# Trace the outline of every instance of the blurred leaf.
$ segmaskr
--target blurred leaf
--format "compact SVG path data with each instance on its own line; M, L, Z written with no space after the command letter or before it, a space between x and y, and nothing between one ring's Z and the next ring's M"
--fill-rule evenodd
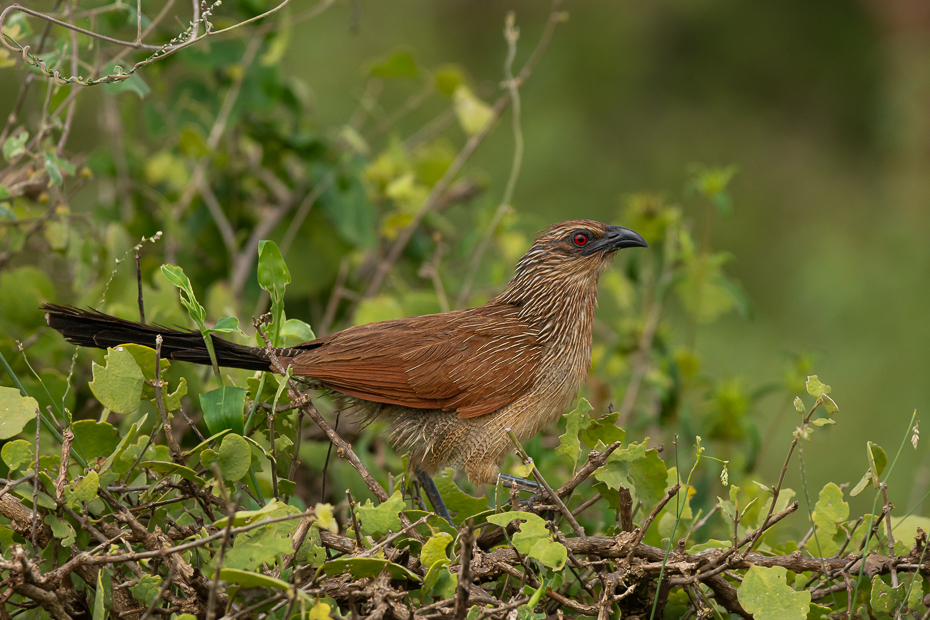
M22 131L14 135L7 138L2 147L2 152L5 159L11 163L15 159L25 153L25 146L30 134L26 131Z
M516 511L490 515L486 518L488 522L504 527L516 519L521 521L519 531L513 534L512 541L515 548L520 552L540 561L545 565L556 570L561 570L567 559L567 550L562 544L552 540L543 518L531 513Z
M787 569L780 567L765 568L753 565L746 574L738 589L738 599L742 606L758 620L806 620L811 601L811 594L807 591L797 592L786 584Z
M145 163L145 176L147 181L153 185L165 184L170 191L181 192L190 182L189 173L185 164L180 158L168 151L162 151L148 158Z
M117 82L105 84L104 88L108 93L115 94L126 92L130 92L135 93L141 100L151 93L151 89L138 74L134 74L123 80Z
M8 439L20 433L28 422L38 419L38 403L34 398L22 396L18 388L0 387L0 439Z
M452 97L456 89L460 85L466 82L465 76L463 70L457 65L448 64L440 67L433 72L433 79L437 89L441 94L447 97Z
M108 349L105 358L106 366L93 365L93 379L89 384L90 389L101 404L115 413L126 414L136 411L140 405L144 377L132 354L122 347Z
M480 99L464 84L458 84L453 94L453 106L460 125L467 136L472 136L482 131L492 120L494 115L492 107Z
M92 620L105 620L106 614L105 591L104 583L103 582L106 569L99 569L97 576L96 590L94 598Z
M216 434L228 428L238 435L243 435L243 411L247 389L231 386L223 386L199 395L199 398L205 422L211 434Z
M411 53L407 51L397 51L388 59L372 64L369 68L369 75L374 77L389 78L417 78L419 75L419 69Z
M101 475L114 466L120 459L123 454L127 449L135 440L141 428L145 423L149 414L144 414L141 419L132 424L121 440L117 447L113 452L106 460L100 470Z
M793 403L795 408L800 414L805 415L806 413L806 409L800 397L795 397Z
M397 490L389 499L375 507L370 500L366 500L366 504L357 506L356 512L360 520L362 533L366 535L373 535L390 531L395 532L401 530L401 521L398 515L406 506L400 490Z

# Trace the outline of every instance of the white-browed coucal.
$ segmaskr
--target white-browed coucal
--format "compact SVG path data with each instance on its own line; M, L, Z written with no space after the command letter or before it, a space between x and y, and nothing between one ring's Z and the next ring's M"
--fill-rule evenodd
M588 220L574 220L553 225L540 236L517 264L515 275L501 294L479 307L355 326L296 346L275 351L282 364L314 385L338 393L344 405L369 417L389 418L395 445L411 452L411 468L427 486L432 503L440 510L430 476L448 465L464 470L472 483L496 483L499 467L513 446L504 429L512 429L518 439L525 442L558 418L574 398L589 369L598 279L620 248L647 246L642 237L629 229ZM157 333L163 335L162 356L169 359L211 364L200 331L182 331L128 321L94 311L45 304L47 323L77 345L105 348L131 343L153 347ZM263 348L237 345L212 336L219 366L268 371L273 369Z

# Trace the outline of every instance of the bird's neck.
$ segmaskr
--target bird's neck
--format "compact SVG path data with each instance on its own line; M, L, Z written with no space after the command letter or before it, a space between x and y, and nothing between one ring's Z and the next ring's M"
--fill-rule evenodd
M584 277L566 277L556 269L549 270L538 264L535 269L519 270L504 292L490 303L514 305L520 308L520 318L539 330L539 337L541 341L556 345L589 348L597 303L597 273Z

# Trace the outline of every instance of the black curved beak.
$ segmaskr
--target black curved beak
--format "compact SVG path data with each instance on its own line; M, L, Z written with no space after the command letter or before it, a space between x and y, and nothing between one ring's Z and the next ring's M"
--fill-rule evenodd
M587 253L598 251L611 252L624 248L633 247L648 247L647 243L639 234L632 230L618 226L609 226L607 234L589 247Z

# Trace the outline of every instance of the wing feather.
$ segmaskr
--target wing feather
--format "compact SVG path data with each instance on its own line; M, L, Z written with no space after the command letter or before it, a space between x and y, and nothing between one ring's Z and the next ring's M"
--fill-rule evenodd
M315 378L328 388L362 399L417 408L430 408L457 411L460 419L485 415L511 403L533 385L543 348L538 339L538 331L519 318L519 307L500 305L375 323L351 328L297 347L301 352L288 360L296 374Z

